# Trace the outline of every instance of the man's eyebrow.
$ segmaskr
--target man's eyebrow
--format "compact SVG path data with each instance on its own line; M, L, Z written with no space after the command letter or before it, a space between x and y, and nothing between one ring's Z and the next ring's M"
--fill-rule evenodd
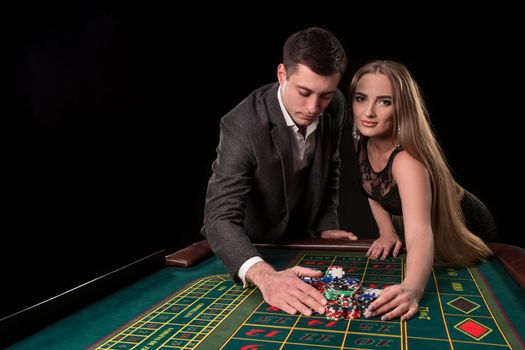
M309 92L313 92L314 91L306 87L301 85L297 85L297 88L305 90ZM329 90L331 91L326 91L321 93L321 95L332 94L333 94L337 91L335 90Z

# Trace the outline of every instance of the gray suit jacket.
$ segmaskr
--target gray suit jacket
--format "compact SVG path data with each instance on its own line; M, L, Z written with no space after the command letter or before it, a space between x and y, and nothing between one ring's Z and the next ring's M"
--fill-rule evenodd
M289 133L277 98L278 84L272 83L256 90L222 118L220 126L220 136L216 159L212 165L213 173L208 184L204 216L204 226L201 231L215 253L223 262L231 276L238 282L236 274L241 265L248 259L259 254L251 242L278 242L289 227L290 209L288 204L290 181L293 169L292 153ZM337 229L339 225L337 214L340 160L338 148L346 112L344 95L338 90L329 106L320 118L317 134L317 144L309 177L301 197L307 208L305 219L309 231L304 235L313 235L327 229Z

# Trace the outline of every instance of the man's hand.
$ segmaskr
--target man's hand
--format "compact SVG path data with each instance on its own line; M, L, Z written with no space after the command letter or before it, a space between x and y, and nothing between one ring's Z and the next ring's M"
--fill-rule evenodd
M292 268L281 271L277 271L265 262L260 262L251 267L246 274L246 278L258 287L267 303L284 311L290 314L300 313L307 316L311 316L313 312L324 314L327 301L319 291L310 285L302 281L298 276L318 277L322 277L322 272L303 267L296 266Z
M321 238L326 239L343 239L356 240L359 238L351 232L342 230L326 230L321 232Z

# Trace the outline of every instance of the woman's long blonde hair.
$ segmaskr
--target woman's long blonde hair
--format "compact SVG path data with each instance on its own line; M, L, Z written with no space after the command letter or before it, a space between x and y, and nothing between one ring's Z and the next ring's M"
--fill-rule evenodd
M376 74L382 74L388 77L392 85L393 91L394 108L392 138L394 142L400 144L402 148L424 165L430 176L432 191L431 220L435 244L435 257L437 262L455 265L469 265L481 260L492 254L490 248L467 228L460 204L465 190L455 181L439 144L430 125L428 113L418 85L404 65L396 62L384 61L374 61L363 66L355 73L350 85L349 98L351 107L358 82L363 75L371 73ZM353 117L352 107L349 114Z

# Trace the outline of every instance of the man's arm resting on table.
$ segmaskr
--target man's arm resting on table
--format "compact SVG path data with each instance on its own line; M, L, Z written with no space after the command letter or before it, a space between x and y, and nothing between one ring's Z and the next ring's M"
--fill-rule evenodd
M351 232L342 230L324 230L319 233L320 237L324 239L342 239L357 240L358 238L356 235Z
M260 262L265 261L259 256L255 256L251 258L250 258L243 263L239 269L238 273L238 277L239 277L243 284L243 288L248 288L249 284L246 278L246 274L249 269L254 265Z

